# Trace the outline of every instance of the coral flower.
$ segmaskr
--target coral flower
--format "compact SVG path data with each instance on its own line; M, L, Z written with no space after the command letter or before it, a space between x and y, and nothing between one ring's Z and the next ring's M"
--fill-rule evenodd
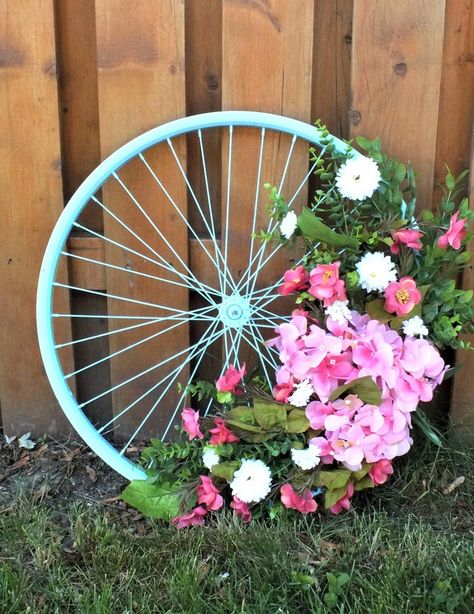
M294 386L292 382L277 384L273 389L273 396L276 401L283 403L287 403L289 398L292 394L294 390Z
M208 476L200 476L201 484L197 487L198 503L201 505L205 505L208 510L215 511L221 508L223 504L223 499L218 490L214 485Z
M307 514L316 511L317 507L316 501L314 501L313 496L310 490L306 488L300 496L295 492L291 484L288 483L283 485L280 490L281 500L284 506L289 509L294 509L303 514Z
M189 526L200 526L204 525L204 517L207 513L207 510L203 506L198 506L189 512L185 514L172 518L171 523L179 529L185 528Z
M231 430L226 427L223 418L215 418L214 421L215 427L208 430L211 434L210 443L212 445L218 445L227 443L240 442L239 438L233 434Z
M344 495L332 506L329 509L333 514L338 515L344 508L347 512L350 508L350 500L354 493L354 486L351 481L348 483L347 489Z
M420 231L413 229L404 229L392 233L392 237L394 242L390 248L390 251L394 254L398 254L400 251L400 244L403 244L410 248L418 250L422 248L422 244L420 238L424 235Z
M420 291L417 288L414 279L410 277L403 277L397 282L391 282L387 287L385 291L385 303L384 307L387 312L394 313L399 317L406 315L411 312L414 306L421 302L422 298Z
M346 301L345 282L339 278L339 272L340 262L336 262L331 264L319 264L310 272L310 287L308 291L312 296L323 301L324 306L327 307L337 300L342 301Z
M200 439L203 439L203 434L200 429L198 421L199 417L199 412L194 410L190 408L185 408L181 413L181 417L183 421L183 429L188 435L190 441L196 437Z
M294 269L287 270L284 274L284 278L283 283L278 289L279 294L284 295L289 295L297 291L302 290L306 288L308 284L309 278L308 274L301 264Z
M245 502L241 501L238 497L234 497L231 503L230 502L230 507L235 510L236 515L240 517L245 524L251 521L252 515L249 507Z
M234 393L236 392L236 388L244 376L246 367L244 363L242 367L239 371L231 364L223 375L216 382L216 387L219 392L229 392Z
M390 460L383 459L375 463L375 464L369 472L369 476L370 476L375 486L385 483L389 477L394 471Z
M446 250L448 243L455 251L461 247L461 243L464 239L467 233L466 226L466 220L464 219L458 220L459 212L458 210L451 218L449 227L446 233L440 236L437 241L437 246Z

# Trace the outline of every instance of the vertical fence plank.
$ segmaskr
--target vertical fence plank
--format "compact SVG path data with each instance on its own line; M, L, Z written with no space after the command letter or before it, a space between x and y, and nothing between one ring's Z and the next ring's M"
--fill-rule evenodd
M316 0L314 14L313 72L312 87L312 122L320 118L332 134L341 138L349 138L350 77L351 73L351 56L353 0Z
M102 158L132 137L148 129L185 114L184 33L184 5L182 0L151 3L146 0L135 1L132 11L127 0L96 0L99 112ZM166 208L166 199L140 161L136 160L118 173L184 259L187 259L187 228ZM188 346L188 325L183 325L172 335L157 338L121 355L111 366L112 386L159 362L161 357L171 355ZM149 280L107 269L107 288L109 293L165 304L181 309L187 309L188 299L185 289L171 287L164 298ZM155 231L113 178L102 189L104 203L111 203L121 218L150 244L168 257ZM157 151L145 154L150 166L158 168L158 174L186 215L186 197L176 164L166 144ZM160 375L164 376L177 364L171 363L115 391L113 401L116 414L154 384ZM106 260L122 266L152 274L157 272L150 263L106 245ZM125 413L116 424L116 434L121 438L129 436L139 417L145 416L155 400L151 395L133 409L133 416ZM108 300L109 315L157 314L156 310L127 303ZM171 405L176 392L175 386L146 425L147 436L158 431L166 417L167 400ZM130 236L106 214L104 220L105 234L130 246ZM111 353L127 346L144 335L133 332L110 336ZM184 158L185 142L176 144L178 155Z
M438 116L445 6L444 0L433 2L425 0L414 3L409 0L390 2L386 0L358 0L354 5L352 65L352 106L350 114L353 135L362 134L369 137L380 136L385 150L404 161L410 158L419 174L417 181L417 195L420 206L428 206L431 201L434 173L437 121Z
M7 434L19 434L30 430L37 435L43 433L64 434L69 431L68 423L55 402L39 356L35 319L36 284L43 253L50 233L63 204L61 174L53 3L45 0L34 2L19 2L6 0L0 4L0 123L2 135L0 146L1 155L0 176L2 228L9 230L2 233L2 254L0 272L0 310L1 316L0 339L0 392L2 408L3 426ZM63 296L63 310L68 310L67 297Z

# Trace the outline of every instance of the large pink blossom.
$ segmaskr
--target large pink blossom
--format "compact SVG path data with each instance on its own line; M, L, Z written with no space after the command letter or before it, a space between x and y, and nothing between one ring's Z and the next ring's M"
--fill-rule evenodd
M450 245L455 250L459 249L467 233L466 224L466 219L463 218L458 221L459 211L458 211L451 217L448 231L440 236L437 241L438 247L445 249Z
M301 264L294 269L287 270L284 274L283 283L278 289L279 294L284 295L289 295L297 291L303 290L307 288L309 280L308 274Z
M420 231L413 229L403 229L392 233L392 237L394 241L390 249L393 254L398 254L400 251L400 245L403 244L410 248L419 250L422 248L422 244L420 240L423 235Z
M231 364L223 375L216 382L216 387L219 392L227 392L236 393L236 389L238 385L241 381L245 374L245 365L244 363L240 370L238 370Z
M390 282L385 291L385 302L384 307L387 312L394 313L399 317L409 314L415 306L421 302L422 298L421 293L417 287L414 278L406 276L402 278L397 282Z
M199 412L194 410L190 408L186 408L181 412L181 416L183 423L183 429L188 435L189 441L196 437L200 439L204 436L200 429L198 419L199 421Z
M191 526L200 526L204 525L204 517L207 513L207 510L203 506L198 506L189 512L185 514L172 518L171 523L179 529L185 528Z
M210 477L208 476L200 476L201 483L197 489L198 503L201 505L205 505L208 510L215 511L221 508L223 504L223 499L218 490L214 485Z
M226 427L224 419L217 417L214 420L214 427L208 430L211 435L209 443L212 445L219 445L227 443L239 442L240 441L238 437L232 433L232 431Z
M340 262L336 262L331 264L318 264L310 273L310 286L308 293L312 296L322 301L325 308L337 300L346 301L345 282L339 278L339 274Z
M295 492L291 484L287 483L282 485L280 490L281 500L284 506L287 508L296 510L303 514L307 514L316 511L317 505L310 490L306 489L299 495Z

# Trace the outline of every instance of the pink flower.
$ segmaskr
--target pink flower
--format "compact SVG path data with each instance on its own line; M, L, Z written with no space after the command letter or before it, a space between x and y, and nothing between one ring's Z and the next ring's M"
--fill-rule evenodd
M232 431L225 426L225 421L221 418L215 418L214 421L215 427L208 430L212 434L210 440L210 444L214 445L218 445L227 443L240 442L239 438L232 433Z
M307 514L316 511L317 507L316 501L314 501L313 496L310 490L306 488L300 496L295 492L291 484L287 483L282 485L280 490L281 500L284 506L289 509L294 509L303 514Z
M194 410L190 408L185 408L181 413L181 417L183 421L183 429L188 435L190 441L196 437L200 439L203 439L203 434L200 429L198 421L199 417L199 412Z
M420 238L424 235L420 231L412 229L404 229L392 233L392 237L394 241L390 249L393 254L398 254L400 251L400 244L403 244L410 248L418 250L422 248L422 244Z
M467 233L466 226L466 221L464 218L458 221L459 211L457 211L451 218L447 232L440 236L437 241L437 246L446 250L448 243L455 251L461 247L461 243L464 239Z
M246 367L244 363L242 367L239 371L231 364L223 375L216 382L216 387L219 392L230 392L235 394L236 388L244 376Z
M415 281L412 277L403 277L397 282L391 282L387 287L385 291L385 302L384 307L387 312L394 313L399 317L406 315L411 312L414 306L421 302L422 298L420 291L417 289Z
M207 513L207 510L200 506L187 513L179 516L174 517L170 522L179 529L181 529L190 526L200 526L204 525L204 517Z
M308 441L308 446L315 446L319 448L320 452L321 459L324 464L329 464L333 463L334 459L333 454L331 443L324 437L314 437Z
M339 278L339 272L340 262L336 262L331 264L319 264L310 272L310 283L309 294L318 299L322 300L325 308L337 300L346 300L345 286L345 282Z
M308 273L301 264L294 269L287 270L284 274L284 280L282 285L278 289L279 294L284 295L289 295L297 291L306 289L309 279Z
M333 514L338 515L344 508L347 512L350 508L350 499L354 493L354 485L349 481L346 492L334 505L329 508L329 509Z
M273 396L276 401L283 403L287 403L289 397L294 392L294 385L290 382L278 384L273 388Z
M223 499L218 490L214 485L210 477L206 476L200 476L201 484L197 487L198 503L201 505L205 505L208 510L215 511L221 508L223 504Z
M375 464L369 472L369 476L370 476L375 486L385 483L389 477L394 471L390 460L381 460L375 463Z
M236 515L240 517L244 523L249 523L252 517L248 504L242 501L238 497L234 497L232 502L230 503L230 507L235 510Z
M326 417L332 415L334 411L332 405L325 404L318 401L311 401L307 406L305 412L307 417L310 422L311 429L319 430L324 428L324 424Z

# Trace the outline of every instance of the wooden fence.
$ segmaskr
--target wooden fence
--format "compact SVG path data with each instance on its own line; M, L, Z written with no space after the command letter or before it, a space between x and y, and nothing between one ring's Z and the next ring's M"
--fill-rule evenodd
M0 384L1 417L6 434L36 433L67 434L68 426L54 400L40 360L36 337L34 309L38 270L47 239L64 203L98 162L130 138L150 128L177 117L214 110L243 109L278 113L310 122L320 117L333 134L346 138L360 134L381 139L385 150L402 161L411 160L419 171L418 200L424 207L432 201L435 184L445 173L445 161L455 173L469 166L474 92L474 4L473 0L232 0L3 0L0 4L0 116L1 136L0 197L1 201ZM466 426L466 432L474 433L474 383L468 375L474 363L471 356L460 359L467 364L453 386L452 418ZM74 310L91 309L91 305L75 299ZM90 217L89 226L101 230L101 219ZM466 284L472 285L472 277L466 274Z

